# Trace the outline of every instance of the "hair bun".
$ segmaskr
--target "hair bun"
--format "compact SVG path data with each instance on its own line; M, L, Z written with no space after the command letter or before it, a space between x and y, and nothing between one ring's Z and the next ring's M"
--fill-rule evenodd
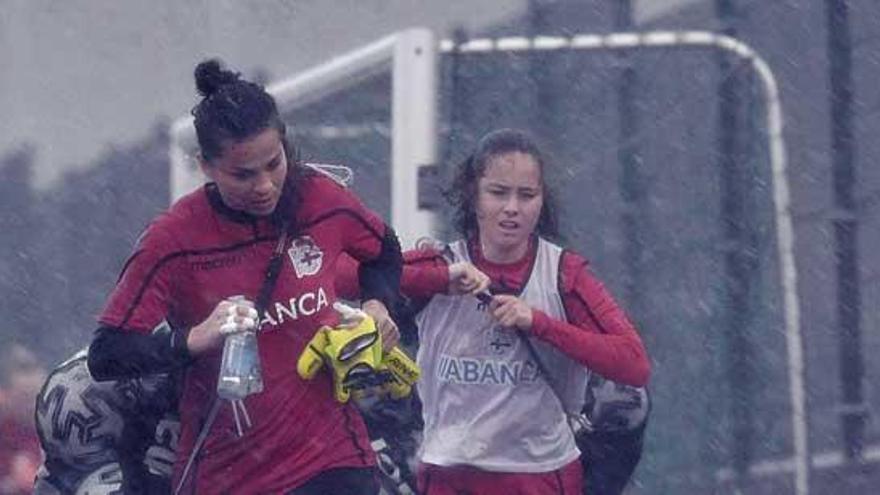
M241 74L224 69L222 62L218 59L208 59L198 64L194 72L196 87L199 93L204 97L208 97L218 91L221 87L235 82L239 80Z

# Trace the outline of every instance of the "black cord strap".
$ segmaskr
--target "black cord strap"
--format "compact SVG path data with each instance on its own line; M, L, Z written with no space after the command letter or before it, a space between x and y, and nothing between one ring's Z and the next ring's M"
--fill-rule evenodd
M274 289L281 270L284 251L287 243L289 222L284 222L281 226L279 239L267 266L263 282L255 302L255 308L258 315L257 322L258 330L270 297ZM191 453L187 460L183 473L174 494L179 495L189 476L191 470L196 466L196 462L209 432L217 417L221 405L219 396L214 396L206 419L200 431Z

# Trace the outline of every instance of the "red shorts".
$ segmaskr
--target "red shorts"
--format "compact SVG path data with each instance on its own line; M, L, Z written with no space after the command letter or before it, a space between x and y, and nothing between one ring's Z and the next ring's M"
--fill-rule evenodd
M559 469L543 473L511 473L487 471L468 466L457 466L447 467L423 463L419 464L417 481L419 493L425 495L581 495L583 480L582 468L579 460L575 460Z

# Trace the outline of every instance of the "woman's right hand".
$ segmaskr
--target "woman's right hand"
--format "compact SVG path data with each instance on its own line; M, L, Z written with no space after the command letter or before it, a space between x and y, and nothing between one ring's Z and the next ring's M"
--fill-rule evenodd
M468 262L457 262L449 265L448 269L449 273L449 282L448 293L451 295L474 295L484 292L489 288L491 281L489 277L475 266Z
M214 309L209 317L200 324L192 328L187 338L187 346L190 353L195 356L203 353L220 345L228 334L252 331L257 327L257 313L252 302L243 298L232 300L228 299L220 302Z

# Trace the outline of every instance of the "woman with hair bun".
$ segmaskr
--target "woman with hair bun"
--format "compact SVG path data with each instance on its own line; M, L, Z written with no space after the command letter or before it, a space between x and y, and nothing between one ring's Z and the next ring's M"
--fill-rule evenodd
M386 349L396 344L398 331L386 308L397 302L402 259L394 231L349 191L298 162L273 98L262 87L225 68L215 59L198 64L194 78L202 99L192 110L199 148L198 163L210 182L176 202L148 226L135 248L107 302L89 352L88 366L95 379L115 379L184 370L180 405L181 433L174 485L182 493L375 494L378 490L374 476L375 461L363 422L354 406L335 401L330 373L306 382L297 375L296 359L321 326L340 323L332 308L336 295L333 282L338 258L344 253L360 261L359 281L364 311L374 318ZM264 389L243 399L249 427L240 432L234 407L220 407L212 414L225 335L256 330ZM174 331L156 334L150 331L164 320Z

